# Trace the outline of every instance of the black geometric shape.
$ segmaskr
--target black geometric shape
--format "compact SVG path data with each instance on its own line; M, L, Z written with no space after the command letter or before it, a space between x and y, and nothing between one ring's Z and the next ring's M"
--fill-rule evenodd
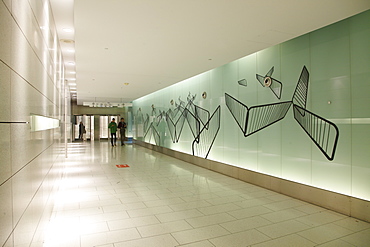
M148 132L147 131L150 125L149 124L149 118L150 118L148 114L146 114L146 117L144 121L143 126L144 132Z
M173 143L177 142L176 141L176 131L175 124L172 119L167 112L166 116L166 120L170 135Z
M245 133L245 129L247 117L248 108L246 105L230 95L226 93L225 94L225 101L226 105L237 123L243 134Z
M263 76L256 74L256 78L260 83L263 87L269 87L270 89L279 100L281 98L282 88L282 83L279 81L271 77L274 71L274 67L272 67L267 73L265 76Z
M175 123L167 113L166 118L167 126L168 126L173 143L177 143L179 139L186 119L186 109L182 111L181 114Z
M300 106L301 108L306 109L307 97L308 93L309 73L306 67L307 66L304 66L301 73L297 83L297 85L293 94L292 100L293 104ZM303 110L301 114L305 114Z
M246 79L242 79L238 81L238 84L242 86L245 86L246 88L247 84L247 83Z
M196 105L194 105L194 114L195 116L200 122L203 126L206 126L207 122L209 121L210 115L209 111L203 108Z
M247 118L245 130L245 137L257 132L283 119L284 118L292 103L291 101L282 102L270 104L254 106L250 107L247 114Z
M154 126L153 123L151 123L144 135L144 138L148 139L148 142L150 142L152 135L154 138L154 142L155 140L156 145L160 145L160 136L158 132Z
M292 103L291 101L288 101L270 104L261 105L253 106L249 108L244 104L238 100L226 93L225 94L225 98L226 104L229 110L238 124L244 135L246 137L259 131L283 119L284 118Z
M194 140L192 144L192 151L193 155L201 157L207 158L210 151L212 147L220 128L220 106L218 106L212 115L207 122L203 127L198 135ZM208 126L207 128L205 127Z
M187 109L185 109L183 113L184 113L184 117L185 117L189 126L194 138L195 138L199 135L200 129L200 122L196 116Z
M328 160L333 161L335 153L339 136L339 130L337 126L333 123L305 109L295 104L293 106L294 117L295 119L311 139L321 151L325 156Z

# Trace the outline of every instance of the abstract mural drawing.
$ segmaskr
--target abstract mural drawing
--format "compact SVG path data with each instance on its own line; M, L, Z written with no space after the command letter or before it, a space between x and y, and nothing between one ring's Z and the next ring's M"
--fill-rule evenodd
M227 107L231 113L238 125L241 130L242 130L243 134L245 134L245 129L247 116L248 108L247 106L235 98L230 95L226 93L225 94L225 102Z
M291 105L290 100L285 102L277 103L262 105L254 106L250 107L247 113L247 117L244 136L246 137L263 129L283 119L286 115Z
M142 122L141 123L144 134L143 133L144 140L149 140L149 143L153 136L156 145L160 145L160 138L161 134L156 127L159 126L160 122L164 120L168 129L169 134L173 143L178 143L179 141L186 122L194 139L192 145L193 155L199 154L198 155L207 158L220 127L220 105L215 111L211 117L209 111L193 103L197 95L187 95L187 102L183 101L179 98L179 104L171 100L171 105L175 104L175 108L164 111L159 110L159 114L157 115L153 104L152 107L152 116L146 115L145 121L140 110Z
M242 86L245 86L246 88L247 84L247 83L246 79L242 79L238 81L238 84Z
M160 145L160 136L158 132L154 126L152 122L144 135L144 138L149 140L148 141L150 142L152 135L154 138L154 142L155 140L156 145Z
M333 160L335 153L338 141L339 133L338 127L333 123L295 104L293 105L294 117L296 120L306 133L321 151L325 156L329 160ZM304 112L304 114L301 113Z
M200 122L204 126L207 128L207 122L208 122L210 118L210 114L209 111L203 108L196 105L194 105L194 112L195 118L197 118Z
M212 115L207 122L203 127L197 137L196 137L192 143L192 151L193 155L201 157L207 158L215 140L220 128L220 106L218 106Z
M303 68L300 76L295 90L293 94L292 101L294 105L297 105L304 109L306 109L306 105L307 101L308 90L309 74L307 69L305 65ZM304 110L300 113L304 114Z
M226 105L243 133L245 137L257 132L283 119L286 115L291 105L293 105L293 113L295 119L328 160L333 160L337 145L339 136L339 128L333 123L307 110L306 108L308 92L309 73L305 65L304 66L299 78L291 101L282 102L270 104L248 107L240 101L226 93L225 94L225 99ZM263 77L257 74L257 79L262 83L262 79L268 78L272 75L274 67Z
M284 118L292 103L291 101L269 104L263 105L253 106L249 108L244 104L238 100L226 93L225 92L225 97L226 105L231 113L238 124L244 135L246 137L263 129L279 121Z
M274 67L272 67L267 73L265 76L262 76L258 74L256 74L256 78L260 83L263 87L269 87L270 89L279 100L281 98L282 90L282 83L279 81L271 77L274 71Z

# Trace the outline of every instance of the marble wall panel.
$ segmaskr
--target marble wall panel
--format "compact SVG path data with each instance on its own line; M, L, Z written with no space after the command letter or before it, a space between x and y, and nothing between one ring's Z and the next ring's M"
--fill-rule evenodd
M12 219L12 202L11 185L11 181L7 181L7 182L1 185L0 186L0 221L1 222L0 227L0 245L3 246L9 236L10 235L13 228Z
M1 100L0 111L0 122L9 122L10 120L10 90L11 86L10 79L11 72L10 68L0 61L0 96Z
M0 184L4 183L6 180L10 178L11 174L11 160L10 151L11 153L10 144L10 124L6 124L1 123L0 126L0 155L1 159L0 168Z
M11 43L11 17L10 13L5 4L1 1L0 2L0 34L1 32L0 39L0 60L7 64L10 64L10 59L11 55L10 51Z

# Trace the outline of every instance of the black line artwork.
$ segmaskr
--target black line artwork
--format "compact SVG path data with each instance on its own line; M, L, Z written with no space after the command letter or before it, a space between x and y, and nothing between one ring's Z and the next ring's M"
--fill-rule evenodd
M149 118L150 118L148 114L146 114L146 117L143 123L144 132L147 132L149 125Z
M242 86L245 86L246 88L247 84L247 83L246 79L242 79L238 81L238 84Z
M245 130L245 137L257 132L283 119L285 116L291 105L291 101L284 102L271 104L254 106L250 107L247 114L247 120Z
M303 68L293 95L292 100L293 104L297 105L304 109L306 109L306 105L307 101L308 90L309 74L307 69L305 65ZM300 113L303 115L304 114L304 110ZM298 108L297 108L298 110L300 109Z
M270 89L279 100L281 98L282 90L282 83L279 81L271 77L274 71L274 67L272 67L267 73L265 76L262 76L258 74L256 74L256 78L260 83L263 87L269 87Z
M148 138L148 142L152 141L151 140L152 135L154 138L154 142L155 140L156 145L160 145L160 136L156 128L154 127L153 123L151 123L144 135L145 140L146 139Z
M220 106L218 106L212 115L202 129L198 135L194 140L192 144L192 151L193 155L202 157L207 158L215 140L220 128Z
M208 122L210 118L210 114L209 111L203 108L196 105L193 106L195 106L194 110L194 114L197 119L204 125L202 126L207 126L207 122Z
M207 158L220 127L220 105L210 117L209 111L199 106L194 104L196 96L189 93L186 99L188 102L182 101L180 97L178 99L178 103L171 100L171 104L176 106L167 110L159 110L159 114L156 114L156 110L152 104L152 108L151 117L147 113L145 120L140 110L141 123L144 131L143 136L145 140L150 142L153 136L156 145L160 145L160 136L165 136L165 132L160 134L157 128L163 119L166 123L167 129L173 143L178 143L179 141L186 122L194 139L192 143L193 155L198 155Z
M296 120L306 133L321 151L325 155L327 159L333 161L337 145L339 134L339 130L337 126L333 123L295 104L293 105L294 117ZM301 113L304 112L304 114Z
M309 73L305 65L304 66L299 77L296 88L293 94L292 100L283 102L249 107L240 101L226 93L225 94L225 101L226 105L245 137L257 132L283 119L286 115L291 105L293 104L293 110L294 118L299 124L328 160L333 160L334 158L339 136L339 128L333 123L307 110L306 108L308 92ZM272 67L265 77L257 75L257 79L262 83L266 83L264 80L271 77L274 67Z
M255 133L283 119L284 118L292 103L291 101L262 105L253 106L249 108L244 104L238 100L226 93L225 94L225 98L226 104L243 133L245 137Z

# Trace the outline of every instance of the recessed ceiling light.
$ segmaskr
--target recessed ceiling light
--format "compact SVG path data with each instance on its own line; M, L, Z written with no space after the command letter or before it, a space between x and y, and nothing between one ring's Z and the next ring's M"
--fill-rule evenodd
M125 86L126 84L126 86L130 84L128 83L124 83Z
M73 32L73 29L69 28L63 28L64 33L65 32L69 32L67 33Z

